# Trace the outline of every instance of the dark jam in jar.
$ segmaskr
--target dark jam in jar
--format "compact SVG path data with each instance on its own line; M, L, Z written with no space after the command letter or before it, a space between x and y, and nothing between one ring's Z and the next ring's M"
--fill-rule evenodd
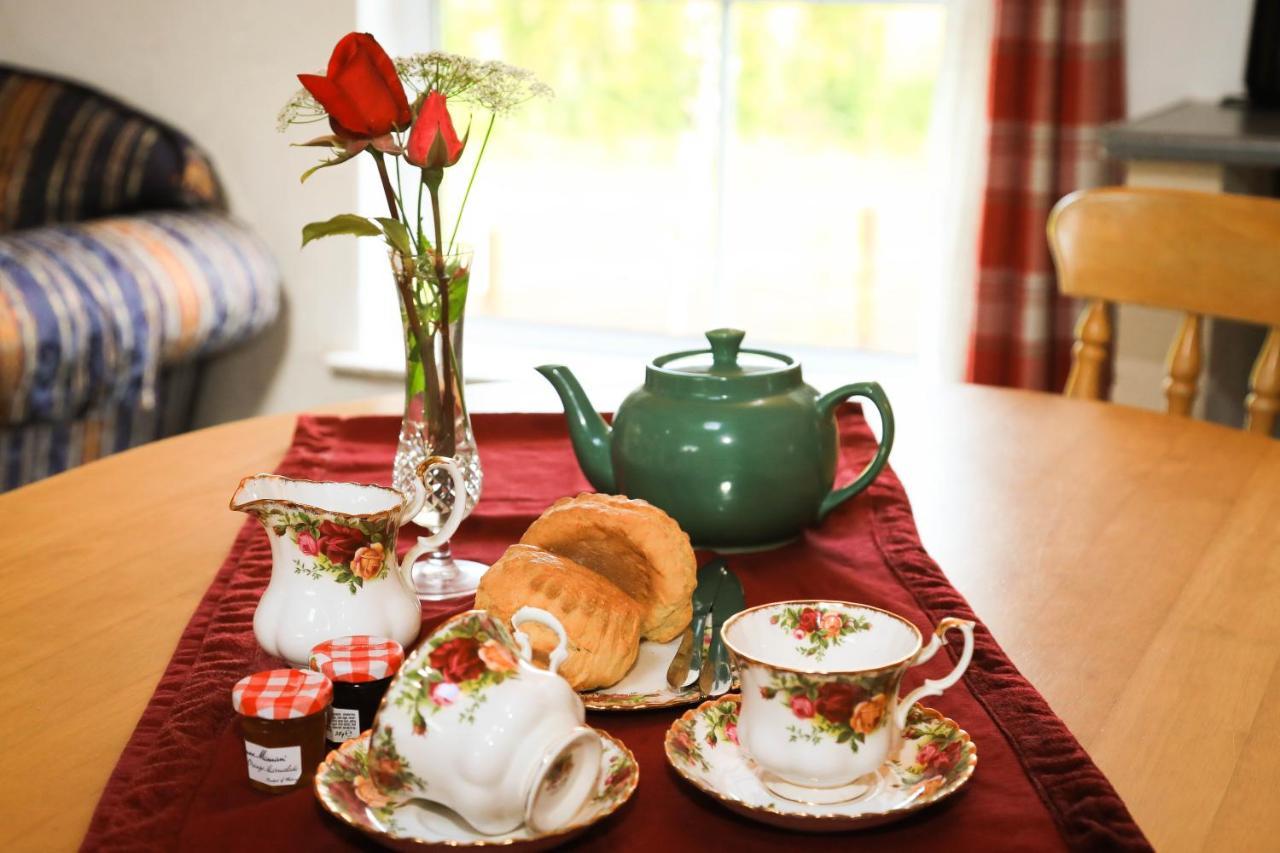
M374 718L390 683L403 661L403 650L399 643L386 638L366 635L356 635L327 640L311 649L310 668L326 677L333 683L333 700L327 733L329 747L334 748L372 728Z
M280 669L260 672L242 679L233 689L232 704L239 716L238 723L245 745L247 770L250 786L269 793L284 793L309 784L325 754L325 739L332 688L328 679L317 673L303 670Z

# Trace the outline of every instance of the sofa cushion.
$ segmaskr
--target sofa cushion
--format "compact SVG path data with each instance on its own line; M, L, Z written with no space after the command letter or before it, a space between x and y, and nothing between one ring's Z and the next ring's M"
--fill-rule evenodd
M241 224L217 212L174 212L107 218L76 225L60 225L0 234L0 423L14 425L38 422L71 421L105 404L135 405L145 410L154 406L158 374L166 366L199 360L254 335L275 319L279 308L278 270L262 242Z
M207 157L182 133L87 86L0 64L0 233L40 225L81 221L101 216L165 208L224 207L223 194Z

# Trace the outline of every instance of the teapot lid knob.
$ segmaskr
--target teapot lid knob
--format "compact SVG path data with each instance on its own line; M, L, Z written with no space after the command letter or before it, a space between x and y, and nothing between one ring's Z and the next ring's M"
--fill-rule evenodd
M724 328L707 331L706 336L709 342L712 354L714 368L737 368L738 353L745 335L743 330Z

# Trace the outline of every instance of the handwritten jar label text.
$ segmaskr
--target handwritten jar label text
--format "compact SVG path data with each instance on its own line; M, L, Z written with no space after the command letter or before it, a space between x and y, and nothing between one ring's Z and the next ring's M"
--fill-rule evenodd
M269 786L287 786L296 784L301 777L301 749L297 746L274 748L264 747L246 740L245 743L249 778Z

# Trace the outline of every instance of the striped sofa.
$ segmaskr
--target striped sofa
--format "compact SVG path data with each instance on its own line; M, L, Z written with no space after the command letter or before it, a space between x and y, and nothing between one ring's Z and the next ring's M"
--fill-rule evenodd
M67 81L0 65L0 490L10 489L95 459L187 428L203 362L254 335L276 320L279 307L279 275L262 241L226 213L223 193L206 157L182 134L95 91Z

